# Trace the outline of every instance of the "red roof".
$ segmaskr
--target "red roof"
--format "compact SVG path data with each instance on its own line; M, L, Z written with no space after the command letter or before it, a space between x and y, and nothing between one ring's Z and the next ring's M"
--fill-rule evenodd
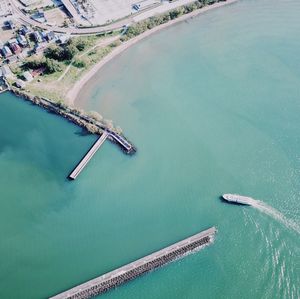
M45 69L45 67L41 67L41 68L36 69L31 72L31 75L34 77L38 76L44 73Z
M16 54L23 52L22 51L21 47L20 46L16 44L12 44L11 47L12 51Z

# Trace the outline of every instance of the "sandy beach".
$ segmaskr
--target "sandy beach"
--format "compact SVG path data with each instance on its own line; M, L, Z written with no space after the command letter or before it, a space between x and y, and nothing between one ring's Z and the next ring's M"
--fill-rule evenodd
M186 20L208 11L214 9L237 2L239 0L228 0L225 2L220 2L203 8L182 16L176 19L169 21L169 22L156 27L141 34L136 37L131 39L128 41L123 43L115 49L109 54L96 64L85 74L80 78L68 92L66 96L66 102L70 105L74 105L74 104L79 93L87 82L107 63L113 59L127 49L138 42L155 33L166 28L175 24Z

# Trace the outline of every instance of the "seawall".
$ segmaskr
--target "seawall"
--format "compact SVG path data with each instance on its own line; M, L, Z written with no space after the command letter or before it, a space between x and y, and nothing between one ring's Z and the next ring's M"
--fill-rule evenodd
M81 127L87 131L92 134L102 135L104 131L108 132L110 136L107 138L112 142L118 144L124 153L131 155L136 152L136 148L131 142L127 140L125 136L119 132L114 128L105 126L107 125L98 121L93 118L82 112L79 112L76 108L72 108L60 103L56 103L48 99L30 95L15 88L9 87L9 90L17 96L29 101L34 104L38 106L43 108L48 111L56 114L63 117L69 121ZM117 138L114 137L117 136Z
M216 230L215 226L208 229L165 248L126 265L73 288L48 299L87 299L104 293L118 286L156 269L173 261L196 251L201 249L203 247L212 243Z

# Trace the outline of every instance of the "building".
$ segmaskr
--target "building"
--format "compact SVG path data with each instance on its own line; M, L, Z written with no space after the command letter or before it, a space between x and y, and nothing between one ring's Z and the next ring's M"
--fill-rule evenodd
M8 41L9 46L11 46L13 44L17 44L18 43L16 38L13 38Z
M42 67L34 70L32 70L31 74L34 79L36 77L43 74L45 70L45 67Z
M47 44L45 43L40 43L36 44L33 50L35 53L39 53L44 51L44 50L47 46Z
M20 58L16 55L12 55L14 56L11 56L7 59L8 63L14 63L18 61L19 59Z
M12 20L7 20L9 21L5 21L4 24L5 27L11 29L15 29L15 26Z
M68 13L75 21L75 22L80 24L82 22L82 18L81 17L77 7L76 8L76 3L75 1L67 0L61 0L61 1Z
M30 34L32 32L31 29L30 29L25 25L24 24L20 30L20 33L25 36L28 34Z
M158 0L144 0L132 5L132 8L136 10L137 11L143 10L148 8L152 6L160 4L160 1Z
M2 75L4 78L8 78L12 76L13 74L8 65L3 65L1 68Z
M43 41L43 38L39 31L34 31L32 34L34 40L38 43Z
M23 5L27 7L31 5L37 4L37 3L41 1L37 0L19 0Z
M26 81L31 82L33 79L33 77L29 71L25 71L23 74L23 76L25 80Z
M16 54L20 54L22 51L22 49L18 44L14 43L10 45L10 47L13 53Z
M51 41L51 40L55 39L55 33L52 31L46 33L46 37L47 41Z
M71 36L67 34L63 34L59 36L57 40L58 43L61 44L65 44L69 41L70 37Z
M32 15L31 14L31 18L40 23L45 23L47 20L46 19L43 11L39 11L37 12Z
M18 43L23 47L29 46L28 45L28 44L27 40L24 35L20 34L22 35L18 35L17 38Z
M13 54L9 47L8 46L4 46L2 49L3 56L6 58L7 58L13 55Z
M16 82L16 86L19 88L24 89L26 85L26 83L22 80L18 79Z

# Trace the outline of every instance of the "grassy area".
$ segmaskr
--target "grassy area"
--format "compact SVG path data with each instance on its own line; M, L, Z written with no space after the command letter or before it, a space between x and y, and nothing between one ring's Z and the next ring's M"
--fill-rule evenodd
M113 47L108 46L103 48L96 48L87 54L77 59L82 62L83 60L84 64L74 64L73 62L68 71L62 80L58 80L67 68L67 65L63 64L63 68L62 71L44 75L36 78L31 82L26 85L26 90L33 94L43 97L49 98L55 101L65 101L64 96L76 81L96 63L99 61L111 51Z
M155 16L129 27L126 33L119 39L107 46L96 46L106 37L110 37L119 33L113 33L106 36L102 35L96 35L84 37L76 37L71 39L68 44L61 47L57 46L51 46L46 50L45 55L47 59L55 61L56 65L48 70L48 74L43 75L42 77L36 78L31 82L26 85L26 90L36 95L49 98L55 101L65 101L64 96L68 91L81 76L88 71L114 48L121 43L141 34L146 31L184 15L210 4L226 0L197 0L190 4L182 6L160 15Z
M68 46L72 47L76 47L74 57L70 60L64 60L60 61L58 56L55 61L60 65L60 70L37 77L34 80L27 84L25 89L29 92L38 96L49 98L55 101L64 101L64 96L67 92L77 80L95 64L110 52L116 45L115 43L105 47L97 47L97 44L109 37L111 37L119 33L114 33L106 36L102 35L96 35L84 37L73 37ZM16 74L20 74L21 70L16 70ZM43 59L40 57L36 57L36 59ZM48 59L54 59L53 57Z

